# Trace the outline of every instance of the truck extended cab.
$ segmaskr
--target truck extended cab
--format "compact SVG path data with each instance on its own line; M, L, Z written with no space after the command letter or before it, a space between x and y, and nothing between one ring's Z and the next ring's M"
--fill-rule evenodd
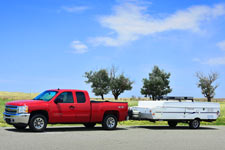
M33 131L45 131L47 124L66 123L74 123L72 124L80 123L84 124L85 127L89 128L93 128L97 123L101 123L104 129L115 129L118 121L124 121L128 115L128 104L125 102L119 102L97 101L90 101L90 98L88 92L83 90L56 89L55 89L51 90L47 90L36 97L32 100L21 100L8 102L5 106L4 119L7 123L13 125L17 129L24 129L28 126Z

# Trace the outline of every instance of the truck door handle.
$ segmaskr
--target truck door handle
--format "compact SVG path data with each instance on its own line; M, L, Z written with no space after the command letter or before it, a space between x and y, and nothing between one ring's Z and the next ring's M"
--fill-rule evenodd
M74 109L75 107L71 105L72 106L69 106L70 109Z

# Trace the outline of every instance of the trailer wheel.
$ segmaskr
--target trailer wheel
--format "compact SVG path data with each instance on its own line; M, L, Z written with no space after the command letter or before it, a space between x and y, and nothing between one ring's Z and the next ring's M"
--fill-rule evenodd
M95 128L93 127L97 124L95 123L84 123L84 126L87 128Z
M40 114L39 114L32 116L32 117L29 123L29 125L30 129L35 132L43 132L46 128L47 124L47 120L45 116Z
M116 116L109 114L110 115L106 115L103 120L102 125L103 128L108 130L112 130L116 128L117 124L117 120Z
M177 126L177 122L175 121L168 121L169 128L170 127L175 128Z
M27 126L27 124L13 124L13 125L16 129L21 130L25 129Z
M189 122L189 127L193 129L195 129L199 128L200 124L200 120L199 119L195 119Z

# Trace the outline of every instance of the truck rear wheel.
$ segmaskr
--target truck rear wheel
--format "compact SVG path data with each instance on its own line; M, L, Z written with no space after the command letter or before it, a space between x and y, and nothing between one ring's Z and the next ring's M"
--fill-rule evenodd
M195 129L199 128L200 124L200 120L199 119L195 119L189 122L189 126L191 129Z
M169 128L170 127L175 128L177 126L177 122L175 121L168 121Z
M95 123L84 123L84 126L87 128L95 128L93 127L97 124Z
M15 124L13 125L16 129L21 130L25 129L27 126L27 124Z
M103 128L108 130L112 130L116 128L117 124L117 120L116 116L112 115L106 115L103 120L102 125Z
M33 116L32 116L30 121L29 124L30 129L35 132L42 132L46 129L47 123L47 119L44 115L38 114Z

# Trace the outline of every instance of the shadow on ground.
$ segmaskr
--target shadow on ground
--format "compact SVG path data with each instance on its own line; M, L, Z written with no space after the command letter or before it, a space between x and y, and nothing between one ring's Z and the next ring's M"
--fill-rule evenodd
M218 130L217 128L211 127L200 127L197 129L191 129L187 126L178 126L174 128L172 128L168 126L135 126L131 127L128 128L141 128L153 130Z
M43 132L69 132L74 131L72 132L79 131L112 131L110 132L114 131L123 130L129 130L125 128L119 128L119 127L114 130L106 130L101 127L90 128L89 130L89 128L81 127L48 127L50 128L45 128L47 129ZM31 133L32 131L27 128L22 130L18 130L14 128L6 128L5 130L12 132L16 132Z

